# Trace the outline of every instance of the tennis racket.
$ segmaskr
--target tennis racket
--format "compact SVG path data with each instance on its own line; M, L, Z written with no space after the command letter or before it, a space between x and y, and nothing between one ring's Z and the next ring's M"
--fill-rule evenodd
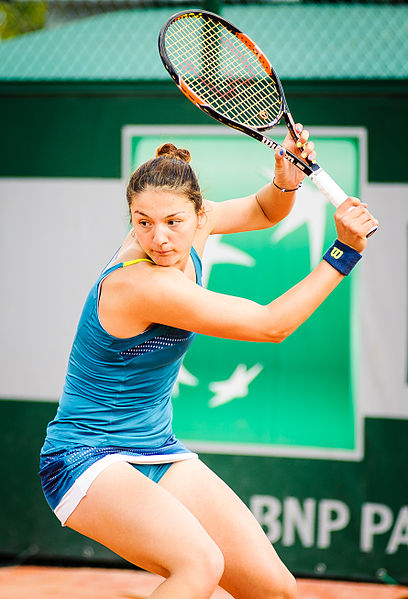
M271 64L260 48L245 34L225 19L215 14L198 9L174 14L163 26L159 35L159 53L165 67L183 94L200 109L221 123L245 133L275 151L282 149L282 145L262 133L276 126L283 118L294 140L298 141L294 120L289 110L281 83ZM321 166L315 162L305 161L285 148L285 158L304 173L336 208L349 197ZM376 231L375 227L368 232L367 238Z

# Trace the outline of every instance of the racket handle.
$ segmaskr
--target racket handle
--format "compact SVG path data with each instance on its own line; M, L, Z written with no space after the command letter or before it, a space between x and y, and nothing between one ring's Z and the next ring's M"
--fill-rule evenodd
M349 197L347 195L325 170L320 167L309 175L310 180L314 183L321 193L337 208ZM369 238L374 233L375 233L378 227L374 226L367 234L365 238Z
M319 169L311 173L309 177L310 179L327 199L337 208L349 197L340 187L330 176L326 171L320 167Z

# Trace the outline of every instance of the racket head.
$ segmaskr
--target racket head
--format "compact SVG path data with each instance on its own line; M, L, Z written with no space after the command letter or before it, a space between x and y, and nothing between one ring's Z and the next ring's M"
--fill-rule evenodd
M227 20L211 12L198 10L177 12L163 26L159 35L159 53L165 67L179 88L189 100L218 121L240 130L249 129L257 131L264 131L277 125L283 115L289 113L280 81L268 59L254 41Z

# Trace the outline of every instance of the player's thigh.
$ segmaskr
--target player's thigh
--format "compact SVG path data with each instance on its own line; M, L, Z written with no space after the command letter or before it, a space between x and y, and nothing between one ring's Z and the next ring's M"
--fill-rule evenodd
M255 597L259 599L266 597L273 597L276 589L276 596L295 597L295 580L280 559L261 527L249 509L228 486L199 460L190 460L174 464L161 479L160 484L178 498L197 518L222 551L225 563L224 572L220 584L237 599Z
M67 521L67 525L78 532L101 543L133 564L166 577L178 570L193 568L197 565L214 571L222 569L220 565L222 558L221 552L200 523L184 505L171 494L127 463L119 463L110 466L100 473Z

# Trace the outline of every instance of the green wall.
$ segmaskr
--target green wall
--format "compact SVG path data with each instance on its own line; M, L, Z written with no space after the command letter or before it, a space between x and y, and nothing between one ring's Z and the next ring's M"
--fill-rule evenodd
M389 460L389 455L405 455L408 435L408 421L366 419L365 460L355 463L326 460L239 456L201 455L202 459L211 467L249 504L255 488L258 495L275 497L282 502L288 496L296 495L300 502L311 498L317 502L312 546L305 548L297 535L291 545L285 547L281 540L274 545L289 568L297 574L375 580L387 576L408 584L406 547L395 553L387 555L386 550L402 503L406 502L406 477L398 462ZM0 416L4 432L0 440L2 460L1 473L3 488L0 516L0 559L15 563L28 558L52 562L73 561L94 562L124 566L125 562L103 547L60 525L49 509L43 497L38 475L38 454L43 441L46 426L55 413L55 404L9 400L0 401ZM371 502L387 505L394 515L394 524L386 534L374 536L372 550L356 553L350 549L350 543L360 544L362 497ZM350 507L351 517L347 534L333 533L329 551L318 547L319 527L317 511L322 500L333 497ZM389 504L391 488L393 503ZM358 481L357 485L350 485L350 481Z
M126 124L213 124L211 119L196 109L170 81L150 84L128 83L0 83L0 110L5 120L2 135L3 156L0 162L0 177L120 177L120 128ZM359 82L353 81L308 82L292 81L284 83L288 102L295 119L309 126L355 126L368 128L369 182L401 182L407 180L407 171L404 162L405 144L403 140L403 125L408 104L408 81Z

